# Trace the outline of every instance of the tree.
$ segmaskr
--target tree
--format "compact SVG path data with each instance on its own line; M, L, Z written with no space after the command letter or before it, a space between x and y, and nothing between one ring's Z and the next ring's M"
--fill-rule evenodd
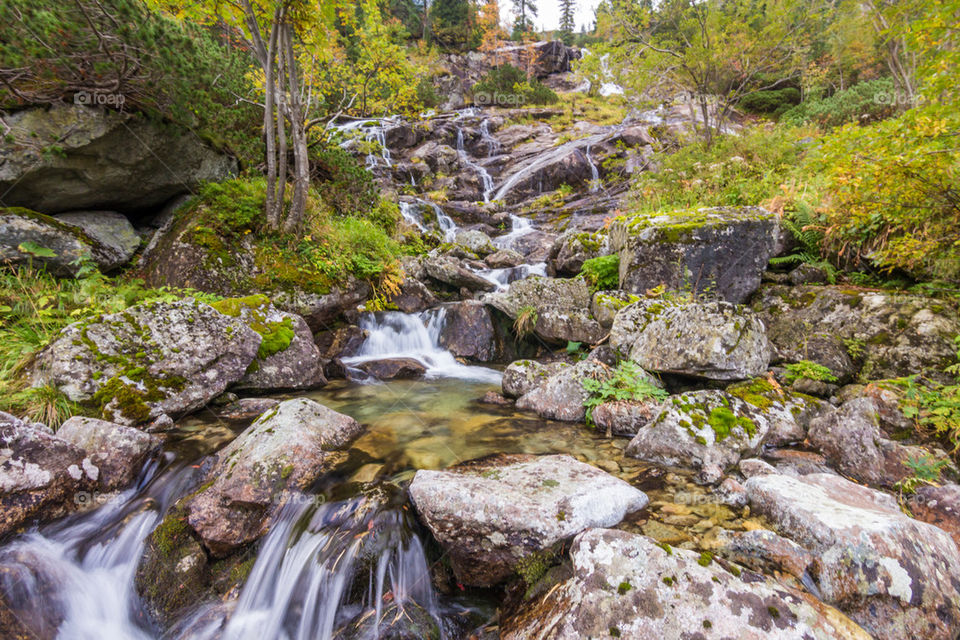
M572 44L574 37L575 21L574 23L575 5L575 0L560 0L560 37L563 42L568 45Z
M516 14L512 36L514 40L522 41L525 36L534 30L534 24L533 20L537 15L538 10L533 0L515 0L515 10Z
M691 98L705 142L709 145L716 134L722 131L735 106L745 95L786 85L798 78L803 67L805 44L818 12L815 7L797 0L665 0L654 7L629 0L611 0L610 15L620 34L616 54L610 56L610 63L621 66L621 79L630 78L638 90L671 88L685 93Z
M473 36L475 17L472 6L468 0L435 0L430 9L430 21L434 37L444 48L461 49L469 45Z
M488 0L481 7L478 17L478 25L481 35L481 43L479 49L484 52L494 52L500 45L500 41L506 38L506 34L501 25L499 4L497 0Z

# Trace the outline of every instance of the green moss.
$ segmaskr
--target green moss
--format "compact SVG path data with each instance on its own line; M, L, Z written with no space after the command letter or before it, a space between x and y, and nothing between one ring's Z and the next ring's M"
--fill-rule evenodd
M698 565L705 567L709 566L712 563L713 557L712 553L704 551L700 555L698 561Z
M211 305L219 312L227 316L241 318L247 323L250 328L262 336L262 340L258 350L257 359L261 361L287 349L291 343L295 335L292 318L286 317L281 320L268 320L268 314L271 303L270 299L263 295L253 295L248 297L227 299L215 302Z
M619 586L617 590L619 595L623 595L632 589L632 585L627 581L622 581Z
M185 514L175 512L167 516L154 530L151 536L153 542L156 548L163 556L168 557L174 553L190 535L188 526L184 521Z
M716 435L716 442L721 441L728 437L735 428L739 427L751 437L756 434L756 425L752 420L744 416L736 416L730 408L722 406L712 409L707 419L707 423L713 430Z
M534 552L520 559L515 568L515 572L524 582L528 587L533 585L541 579L547 572L553 563L555 558L552 550L544 550Z
M763 378L757 378L750 381L732 385L726 389L727 393L742 400L748 404L762 410L767 410L773 405L774 401L772 397L777 391L770 382Z

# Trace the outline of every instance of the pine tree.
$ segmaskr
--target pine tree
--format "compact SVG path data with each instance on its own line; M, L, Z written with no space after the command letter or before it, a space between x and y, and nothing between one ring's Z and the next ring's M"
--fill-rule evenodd
M525 34L532 32L534 28L534 24L533 20L537 15L537 8L533 0L516 0L515 4L517 13L514 25L512 36L514 40L522 40Z
M575 0L560 0L560 21L559 30L561 39L565 44L569 45L573 43L575 25L574 20L575 6Z

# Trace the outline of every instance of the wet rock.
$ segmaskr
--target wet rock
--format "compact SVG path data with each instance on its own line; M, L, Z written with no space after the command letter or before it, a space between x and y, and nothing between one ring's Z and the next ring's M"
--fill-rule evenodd
M365 331L354 325L323 331L315 335L315 342L320 350L322 359L328 360L353 356L357 354L362 346L367 336Z
M503 406L512 404L512 401L508 398L494 391L487 391L480 401L483 404Z
M434 140L431 140L426 142L414 151L411 155L411 160L415 163L425 163L435 173L452 174L459 166L459 160L457 152L453 147L438 142Z
M517 398L524 395L545 382L550 376L568 366L564 363L556 362L544 364L531 360L519 360L508 365L504 371L502 379L502 389L505 396L512 398Z
M769 261L780 249L783 233L777 215L758 207L701 209L683 213L634 217L616 224L610 231L610 249L620 255L621 289L640 294L661 284L672 290L681 290L690 285L695 292L708 292L734 304L742 302L759 287L761 276Z
M451 352L454 356L466 358L479 362L491 362L499 360L505 349L505 337L497 331L491 310L481 302L472 300L443 305L445 316L438 343Z
M84 231L87 235L101 243L104 247L113 252L114 258L111 265L102 265L102 268L108 269L128 263L142 243L141 239L127 217L120 213L109 211L77 211L56 215L56 219L64 223L78 227Z
M91 401L100 406L103 419L129 425L146 422L162 414L177 416L202 407L243 377L256 356L261 343L261 336L240 320L222 314L211 307L191 299L172 302L157 302L138 305L120 313L97 317L71 325L63 330L57 339L39 354L29 376L34 386L53 385L74 401Z
M819 449L841 473L862 482L876 486L893 487L897 482L913 475L913 471L904 463L911 459L921 459L931 455L935 458L946 458L945 453L932 453L923 447L906 445L884 438L879 428L875 403L866 397L848 401L837 410L811 421L808 436L810 443Z
M648 502L646 495L625 482L565 455L545 456L498 456L463 464L445 471L419 470L408 488L411 498L419 516L446 551L458 581L471 586L493 586L510 577L521 562L590 527L616 525L627 514L643 508Z
M427 275L437 281L455 288L465 288L471 291L492 291L496 289L496 285L478 275L464 266L459 260L449 256L428 256L422 260L423 268Z
M501 249L483 259L489 268L497 269L500 268L511 268L524 263L524 257L519 253L511 249Z
M454 242L459 245L465 248L473 254L480 257L484 257L494 253L497 251L489 236L481 231L475 230L463 230L456 233Z
M770 422L758 408L739 398L721 391L706 390L686 393L671 397L663 403L663 409L652 422L638 432L626 450L627 455L658 464L699 469L698 480L705 483L719 482L724 470L733 467L743 458L756 454L770 430Z
M830 368L841 380L857 373L863 379L891 378L921 373L946 382L942 369L955 359L954 337L960 322L955 305L941 300L908 295L826 286L791 287L766 285L755 295L750 304L761 316L775 350L775 361L792 362L809 360Z
M631 303L637 302L639 298L633 294L621 291L597 291L592 295L590 303L590 310L592 315L600 324L604 328L609 330L613 325L616 316L618 312Z
M53 435L47 429L24 422L9 414L0 412L0 536L12 532L33 521L52 519L72 510L81 501L77 498L95 486L99 470L79 447Z
M547 377L543 382L519 397L516 403L517 408L532 411L543 418L573 422L584 421L586 412L584 402L591 396L584 388L582 382L587 376L603 380L611 375L609 367L594 361L585 360L572 365L566 365Z
M91 258L102 270L107 271L118 266L123 262L116 252L79 228L55 219L26 209L14 208L0 208L0 262L16 265L32 264L42 266L55 275L62 276L74 276L80 267L77 261L85 257ZM45 255L44 249L52 251L54 255Z
M406 379L413 379L421 377L426 373L426 367L420 362L412 358L386 358L388 359L371 360L357 364L356 367L374 378L381 380Z
M241 398L234 402L214 410L218 418L229 420L243 420L255 418L272 409L278 405L281 401L271 398Z
M796 543L764 528L743 532L721 531L711 548L728 559L762 573L771 574L777 571L784 572L798 579L809 579L809 569L815 562L813 555Z
M725 302L674 302L663 300L642 300L626 307L616 315L610 334L610 345L647 370L692 376L715 380L740 380L757 376L765 372L769 364L772 352L763 324L754 313Z
M519 613L503 622L500 636L505 640L548 638L557 640L616 637L633 639L660 638L665 640L737 638L743 640L763 640L769 638L805 640L867 639L871 636L839 612L805 595L752 572L734 575L695 552L667 547L646 537L616 530L592 529L576 536L570 552L573 575L534 601L524 605Z
M76 416L63 423L57 432L57 436L86 452L90 460L99 470L98 485L101 490L108 491L125 488L135 480L148 456L160 446L160 439L141 430L96 419Z
M921 485L908 500L908 505L913 516L922 521L935 525L950 534L960 548L960 485L951 483L941 486Z
M586 260L610 253L605 234L591 233L575 230L570 230L558 237L551 250L551 263L555 272L559 275L570 276L575 276L579 274Z
M960 620L960 552L948 534L935 526L920 522L904 515L893 497L854 483L833 474L811 474L801 478L773 474L751 477L745 484L750 497L752 511L766 516L782 535L793 540L812 554L815 560L812 572L823 600L838 607L877 638L905 638L918 637L947 640L955 637Z
M244 298L222 300L211 305L218 311L230 317L237 318L262 337L257 355L242 379L231 386L238 391L257 391L306 390L326 385L320 351L314 342L313 334L302 317L278 310L265 295L255 295Z
M201 182L221 180L237 170L236 160L216 151L189 131L171 132L169 123L155 123L132 112L76 105L56 104L17 111L4 117L9 130L6 142L0 143L0 192L4 194L4 202L16 206L28 206L47 213L86 209L101 209L125 212L156 209L175 196L189 191ZM45 153L43 140L56 140L61 153Z
M598 428L618 436L633 436L656 418L661 409L661 400L645 400L647 401L624 400L606 402L595 407L592 412L592 420Z
M390 302L396 306L399 311L406 313L416 313L435 306L438 302L437 298L433 294L423 283L416 279L411 277L406 277L400 286L400 289L398 293L390 297Z
M537 277L531 277L512 283L507 291L494 293L484 296L483 302L499 310L514 320L522 313L535 320L532 333L548 343L565 344L570 341L592 344L600 341L605 333L599 323L589 315L590 292L586 283L580 279L560 279Z
M205 547L215 556L223 556L239 546L251 542L263 534L271 516L285 501L289 492L304 490L339 459L337 451L345 447L362 432L363 428L356 420L305 398L284 401L262 416L218 454L216 464L207 475L207 486L186 501L187 522L202 540Z

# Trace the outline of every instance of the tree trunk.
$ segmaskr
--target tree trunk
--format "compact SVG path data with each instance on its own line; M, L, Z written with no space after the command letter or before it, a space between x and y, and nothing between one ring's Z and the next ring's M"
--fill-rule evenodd
M275 65L277 41L281 14L279 9L275 15L271 30L268 46L266 50L266 59L261 61L264 70L265 88L264 129L266 145L267 185L265 199L265 211L268 227L275 228L279 225L282 202L278 203L276 198L278 170L277 161L275 110L275 94L276 88Z
M291 30L288 25L284 33L286 68L289 95L288 102L291 127L291 139L294 156L293 194L289 211L283 228L287 232L294 232L303 224L309 189L309 164L307 138L304 120L302 97L300 93L296 59L294 55Z

